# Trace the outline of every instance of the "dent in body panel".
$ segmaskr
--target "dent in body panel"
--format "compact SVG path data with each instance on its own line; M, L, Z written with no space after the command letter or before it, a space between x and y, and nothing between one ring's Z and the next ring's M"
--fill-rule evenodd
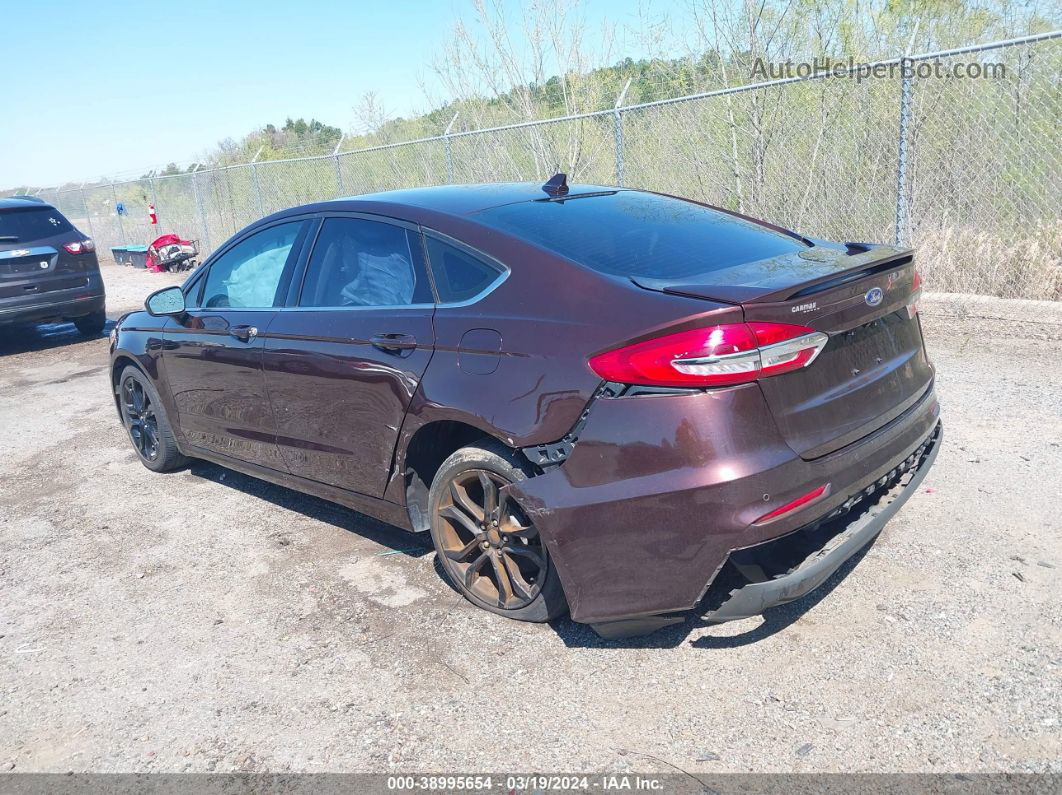
M637 603L643 611L675 609L675 592L698 590L700 583L681 582L675 571L712 569L729 550L737 534L760 514L753 515L762 503L762 492L750 494L747 477L776 468L795 458L793 451L781 440L755 383L711 392L608 398L596 401L573 452L561 467L509 488L536 524L561 575L575 618L589 608L600 619L600 603L615 603L621 616L633 613L624 606Z
M731 551L786 534L843 503L850 493L862 488L909 453L929 433L939 412L931 395L908 416L861 443L813 463L800 459L781 437L756 384L713 392L688 395L623 397L597 400L572 454L562 466L507 488L536 524L558 570L575 621L601 621L654 613L687 610L695 605ZM759 517L828 481L834 489L810 514L800 512L768 525L752 525Z
M282 471L285 467L275 441L275 419L266 391L262 368L262 354L264 341L276 309L231 312L239 323L231 323L220 311L192 310L181 318L174 318L166 325L163 357L167 383L172 393L182 437L188 444ZM258 336L243 343L228 333L232 325L250 325L258 329Z
M621 346L643 336L741 319L741 307L723 306L713 302L642 291L626 280L604 277L514 240L469 239L470 244L493 243L488 253L512 267L510 278L481 300L469 306L439 306L435 313L436 351L406 414L386 495L390 500L404 501L405 454L411 440L422 427L436 421L454 421L468 425L516 449L551 443L563 438L577 422L602 381L589 367L588 358L603 349ZM460 350L464 335L474 329L496 329L502 341L495 371L488 373L470 373L462 366Z
M275 321L265 345L264 368L266 384L276 418L277 442L288 468L297 475L378 497L385 491L400 426L433 352L432 309L405 309L392 315L383 310L357 311L308 311L284 313ZM386 351L370 343L372 335L384 332L403 332L416 340L416 348Z

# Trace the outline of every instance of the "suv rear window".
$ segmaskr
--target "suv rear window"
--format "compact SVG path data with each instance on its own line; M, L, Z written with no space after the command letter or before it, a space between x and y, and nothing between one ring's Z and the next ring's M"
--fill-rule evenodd
M602 273L628 277L642 277L665 280L680 279L807 249L799 240L754 223L686 201L653 194L630 191L556 200L540 200L494 207L475 214L476 219Z
M28 242L72 231L72 225L56 209L35 207L26 209L14 209L0 210L0 242Z

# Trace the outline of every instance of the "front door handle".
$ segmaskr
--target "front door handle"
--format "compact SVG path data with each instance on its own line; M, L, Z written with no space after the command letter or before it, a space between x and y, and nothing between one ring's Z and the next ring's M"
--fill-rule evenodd
M255 327L250 325L238 325L229 328L229 334L233 337L242 342L248 342L257 336L259 330Z
M414 336L402 333L387 333L372 336L369 341L373 346L385 351L392 352L396 352L412 349L416 347L416 340Z

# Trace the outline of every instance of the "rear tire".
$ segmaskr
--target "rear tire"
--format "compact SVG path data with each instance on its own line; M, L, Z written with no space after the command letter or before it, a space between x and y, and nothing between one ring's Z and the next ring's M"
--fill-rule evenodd
M89 337L96 337L100 336L106 323L106 314L102 310L86 316L74 319L74 323L79 332L83 335Z
M129 365L122 371L118 381L117 393L123 424L141 462L151 471L164 472L179 468L185 465L188 459L179 452L172 428L157 392L149 378L135 366Z
M503 486L526 479L530 470L514 451L490 439L460 449L445 460L433 479L429 492L430 530L441 567L456 589L476 606L511 619L533 622L544 622L566 613L567 605L558 575L536 529L518 504L499 493Z

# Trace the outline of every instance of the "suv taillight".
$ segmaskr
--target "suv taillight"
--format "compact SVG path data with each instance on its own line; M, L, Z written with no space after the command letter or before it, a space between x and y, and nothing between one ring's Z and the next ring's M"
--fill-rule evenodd
M63 248L70 253L75 255L85 253L89 253L95 251L95 245L93 240L89 239L85 239L85 240L64 244Z
M681 387L707 387L739 384L800 369L811 364L828 341L828 335L803 326L758 322L721 325L658 337L594 356L589 361L590 367L605 380L627 384Z

